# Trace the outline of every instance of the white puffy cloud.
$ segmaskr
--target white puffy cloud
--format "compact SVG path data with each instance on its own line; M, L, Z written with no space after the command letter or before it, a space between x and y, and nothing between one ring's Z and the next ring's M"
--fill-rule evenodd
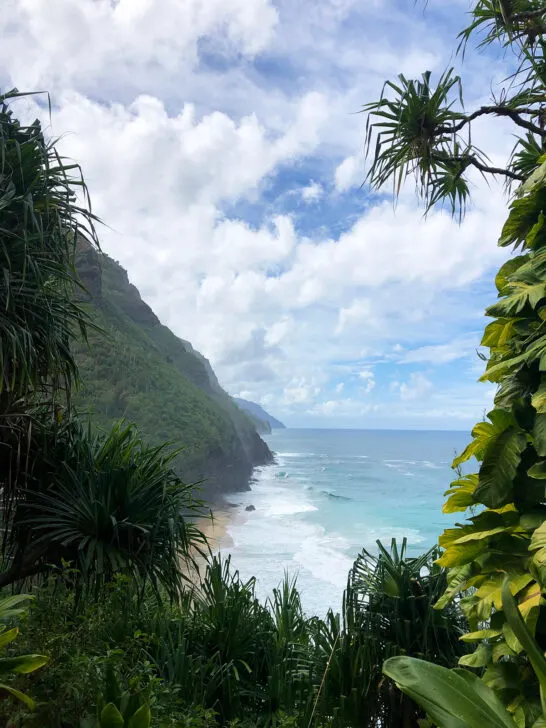
M218 44L231 44L238 52L252 56L267 47L273 38L278 19L277 12L269 0L175 0L88 0L9 0L0 17L0 32L3 40L0 57L5 65L16 73L21 87L31 89L45 87L51 89L90 84L107 73L123 81L136 70L156 65L166 73L176 73L181 64L194 67L198 60L198 44L200 39L211 38Z
M323 196L324 192L323 186L319 183L312 181L309 185L303 188L301 192L302 198L306 203L311 203L316 202Z
M349 156L344 159L335 170L334 178L336 189L340 192L346 191L352 187L361 185L364 180L363 161L355 156Z
M379 93L385 76L439 68L445 59L446 39L423 31L427 22L419 14L379 0L363 4L350 0L277 0L79 0L10 0L0 15L0 84L28 88L47 88L53 92L52 134L61 136L60 149L82 165L96 212L109 226L99 230L103 248L127 268L130 277L164 323L210 358L226 388L279 410L291 421L333 417L396 425L403 414L409 422L425 396L434 397L436 413L453 410L457 389L450 391L451 401L438 399L426 375L403 370L413 363L441 366L471 355L483 305L473 294L506 253L497 251L495 240L504 209L503 197L495 185L485 193L477 180L475 205L461 226L437 210L424 220L408 185L397 207L358 188L364 179L364 116L352 113ZM479 133L504 152L507 136L485 130ZM394 395L401 410L390 410L380 405ZM30 111L48 121L47 113L32 102ZM393 375L401 382L395 394L388 389ZM346 34L348 20L363 33ZM474 97L488 91L480 86L472 90ZM349 197L354 201L349 213L343 205ZM476 373L470 370L462 375L470 382Z
M376 384L374 372L370 370L365 370L358 373L358 378L363 382L363 386L359 389L365 394L369 394L374 388Z
M396 383L394 389L398 389L401 400L408 401L422 399L428 395L433 388L432 382L421 372L413 372L410 376L408 382Z
M476 332L457 337L450 342L432 345L423 346L406 352L400 357L400 361L404 363L419 363L424 362L434 364L443 364L451 362L474 355L482 334Z

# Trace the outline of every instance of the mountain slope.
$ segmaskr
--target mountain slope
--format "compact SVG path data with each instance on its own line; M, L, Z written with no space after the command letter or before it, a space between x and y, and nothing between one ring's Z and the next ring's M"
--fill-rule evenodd
M270 429L285 429L285 425L276 419L267 412L258 404L241 398L234 397L233 399L239 408L249 413L252 417L269 425Z
M76 351L83 386L75 398L75 405L80 412L91 412L95 423L105 426L122 417L136 424L144 437L153 444L171 441L183 448L177 459L177 468L187 482L206 481L202 486L205 497L213 499L223 492L247 489L253 467L267 462L273 457L250 420L221 388L207 360L161 324L149 306L143 302L137 289L129 282L126 271L108 256L97 253L82 241L78 247L77 268L90 297L92 320L104 332L89 331L89 347L81 342Z

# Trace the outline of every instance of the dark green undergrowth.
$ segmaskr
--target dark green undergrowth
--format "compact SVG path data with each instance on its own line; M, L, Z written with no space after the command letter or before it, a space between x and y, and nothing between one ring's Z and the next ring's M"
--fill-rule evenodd
M350 573L341 616L329 611L325 619L305 616L296 584L287 578L264 604L256 598L254 579L244 582L227 559L212 558L197 590L186 590L176 605L149 594L136 593L129 579L120 576L103 590L101 597L76 599L78 574L68 569L51 576L47 584L36 590L14 650L18 654L40 652L50 658L45 668L16 679L14 685L37 700L37 710L31 714L7 701L0 701L0 716L11 725L58 728L87 728L110 699L114 682L118 691L151 708L152 726L302 726L376 726L378 719L391 726L406 718L412 726L423 715L408 698L393 697L394 688L381 677L382 661L393 654L409 654L433 659L440 664L454 665L465 649L458 640L463 624L455 608L439 613L431 605L445 586L445 573L432 564L433 552L416 559L406 557L405 548L393 544L390 551L382 549L378 558L362 552Z

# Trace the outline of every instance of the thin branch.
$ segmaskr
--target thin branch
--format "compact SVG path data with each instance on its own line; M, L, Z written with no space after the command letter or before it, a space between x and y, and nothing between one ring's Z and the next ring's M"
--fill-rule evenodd
M439 127L434 131L438 134L445 133L455 133L461 130L469 123L481 116L491 114L508 117L517 125L530 131L540 136L546 136L546 130L520 117L520 114L534 114L538 115L538 110L526 108L516 109L511 109L502 105L484 106L467 116L458 123L451 126L445 126Z
M488 166L479 161L475 156L469 155L471 156L466 156L450 158L450 161L459 162L464 164L473 166L483 173L505 176L515 181L522 182L527 178L508 169Z
M542 16L546 15L546 8L541 8L541 9L529 11L524 11L515 14L508 19L511 23L538 18Z

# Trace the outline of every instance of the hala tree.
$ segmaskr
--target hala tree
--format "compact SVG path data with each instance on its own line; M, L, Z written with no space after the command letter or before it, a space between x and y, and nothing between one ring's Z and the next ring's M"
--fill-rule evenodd
M78 280L74 265L76 245L83 235L92 246L98 246L87 191L79 166L60 157L54 141L46 139L39 121L24 125L13 113L13 104L21 95L15 90L0 96L0 501L2 521L2 568L0 572L0 588L43 573L65 561L73 563L79 574L78 586L97 593L118 571L128 574L142 591L147 584L174 597L180 592L183 562L205 547L205 536L187 520L202 512L199 503L194 500L191 487L184 484L172 469L172 457L164 447L148 448L130 427L121 424L102 436L82 427L73 417L69 406L71 389L78 381L78 370L71 346L76 336L84 337L90 320L78 294Z
M69 345L78 333L85 333L87 317L82 307L76 301L73 259L77 235L85 234L97 245L90 208L79 204L78 192L87 200L86 188L78 166L68 162L59 155L54 142L46 140L39 121L24 125L13 114L13 103L23 95L14 90L0 96L0 456L0 487L2 494L3 522L7 530L31 460L28 444L35 424L35 407L52 412L60 405L66 404L71 388L77 377L77 368Z
M506 576L522 617L543 651L546 645L546 354L546 2L542 0L480 0L473 5L470 24L459 35L461 53L476 36L481 47L499 44L512 59L513 73L490 103L471 111L464 110L462 80L449 68L434 85L429 71L416 81L400 76L396 82L387 82L379 100L366 106L368 154L373 158L367 179L376 189L391 181L396 195L409 176L413 178L427 209L446 204L454 216L463 217L468 201L471 171L505 180L511 198L509 214L498 243L519 253L504 264L495 279L499 298L485 313L492 319L485 329L482 345L490 350L483 380L498 385L493 411L473 429L473 440L454 464L455 469L473 457L480 463L478 473L458 476L449 489L443 511L468 513L467 521L445 531L439 542L444 551L438 563L449 568L448 587L437 605L440 609L458 597L472 631L463 638L477 649L460 660L463 665L484 669L484 680L496 690L520 726L532 725L541 711L538 686L521 644L506 619L500 592ZM479 117L502 117L511 121L518 140L504 167L491 166L485 151L473 145L471 129Z

